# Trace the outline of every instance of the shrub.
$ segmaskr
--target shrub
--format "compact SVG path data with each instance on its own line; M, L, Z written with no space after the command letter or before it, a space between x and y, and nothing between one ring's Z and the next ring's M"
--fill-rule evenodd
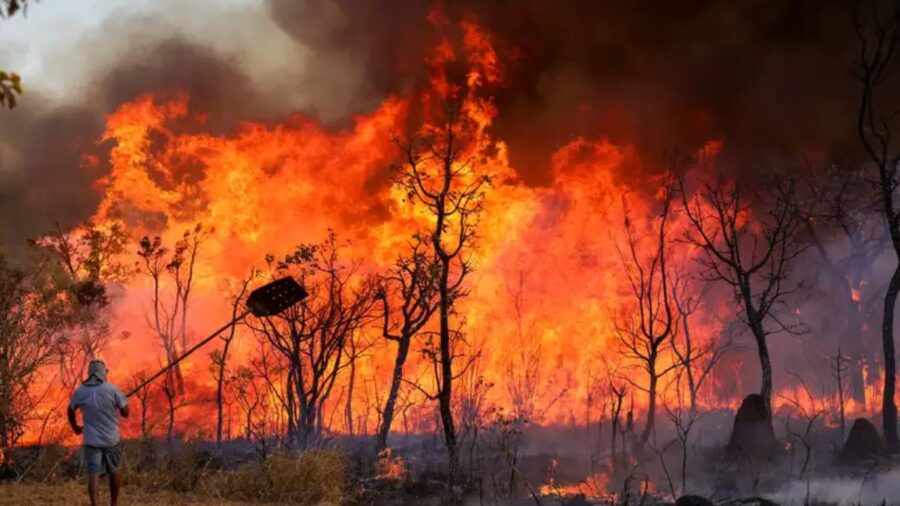
M319 451L311 451L295 457L280 455L269 456L264 463L253 463L231 472L220 472L208 475L198 487L201 493L223 499L234 499L247 501L284 502L313 505L322 504L340 504L345 484L345 474L343 456L337 452Z

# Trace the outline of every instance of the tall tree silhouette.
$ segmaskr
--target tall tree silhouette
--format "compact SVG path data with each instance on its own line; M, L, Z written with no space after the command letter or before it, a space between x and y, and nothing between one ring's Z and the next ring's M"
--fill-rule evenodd
M801 283L791 283L791 262L804 251L806 246L799 233L800 223L795 210L794 183L789 179L766 185L767 194L751 198L742 191L741 185L721 180L713 184L705 184L693 195L689 194L682 175L679 182L683 208L691 225L686 235L686 240L701 250L698 260L703 270L699 275L708 282L723 282L732 288L738 308L738 317L750 330L756 343L761 372L760 394L764 399L767 412L771 415L772 379L772 367L766 337L775 332L799 333L805 330L801 323L788 323L780 310L786 298L800 289Z
M669 257L670 244L667 236L674 189L674 179L668 178L664 186L661 208L650 231L645 235L636 230L626 204L624 227L627 239L627 249L620 252L625 273L628 279L635 307L627 312L616 324L616 334L626 357L638 362L647 374L649 384L645 387L633 381L633 385L647 392L648 396L647 420L641 435L641 442L647 442L655 426L658 384L660 378L674 369L674 365L661 369L659 361L665 350L671 346L671 339L676 330L677 322L672 302Z
M885 87L894 61L900 29L900 8L896 7L885 19L874 7L870 21L864 21L860 13L856 12L855 27L859 42L857 63L862 90L857 117L857 134L877 173L877 186L886 226L897 261L884 296L884 304L882 324L882 340L885 370L882 400L883 429L889 451L893 453L900 451L900 437L898 437L896 396L896 361L894 339L894 315L900 287L900 206L897 202L897 189L900 184L900 147L892 136L896 111L884 111L885 96L895 92L896 87Z
M472 262L466 251L476 239L476 226L483 207L486 186L490 183L489 177L476 166L474 156L466 153L471 148L470 140L466 138L467 120L461 119L459 107L447 106L446 117L441 127L427 127L407 143L397 141L406 161L399 168L398 182L413 202L422 206L429 215L433 224L429 232L431 244L438 264L437 282L439 325L439 356L440 370L437 396L445 443L448 451L450 483L456 483L461 477L461 471L457 435L452 412L453 367L454 355L452 342L459 332L451 327L451 314L457 300L464 295L463 283L472 270Z
M428 322L437 309L437 266L426 238L416 235L413 240L409 254L399 256L390 272L381 278L376 296L382 303L382 334L385 339L398 343L391 384L382 414L382 418L378 433L377 448L379 452L387 448L387 439L393 420L396 403L403 378L403 369L409 353L412 340Z

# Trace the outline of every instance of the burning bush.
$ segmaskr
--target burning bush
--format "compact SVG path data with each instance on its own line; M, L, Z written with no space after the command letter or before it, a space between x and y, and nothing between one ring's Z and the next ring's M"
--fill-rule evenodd
M408 470L405 462L402 456L394 454L392 448L387 448L378 453L378 460L376 464L376 477L380 479L404 480L408 478Z

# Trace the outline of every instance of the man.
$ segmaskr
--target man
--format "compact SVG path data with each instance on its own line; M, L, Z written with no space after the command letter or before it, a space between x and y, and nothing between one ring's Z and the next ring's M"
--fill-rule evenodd
M88 378L77 388L72 397L67 412L69 422L75 434L83 434L83 447L88 477L88 490L91 506L99 505L98 495L99 481L102 476L108 474L112 506L117 506L121 480L120 467L122 463L118 414L127 419L129 414L126 396L114 385L106 381L107 369L102 360L91 360L88 369ZM76 409L82 411L83 427L78 425L76 418Z

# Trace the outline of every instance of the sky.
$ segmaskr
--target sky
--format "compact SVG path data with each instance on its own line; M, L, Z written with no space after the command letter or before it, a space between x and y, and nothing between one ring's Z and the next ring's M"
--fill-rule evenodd
M29 94L35 93L54 104L79 101L94 79L126 56L135 57L134 48L149 47L162 40L177 38L213 49L224 59L255 68L250 77L258 83L282 84L302 77L305 70L302 62L310 54L277 27L268 14L264 3L250 0L194 0L187 2L172 0L43 0L30 5L26 13L0 23L0 65L22 75ZM303 99L294 93L298 106L305 105Z

